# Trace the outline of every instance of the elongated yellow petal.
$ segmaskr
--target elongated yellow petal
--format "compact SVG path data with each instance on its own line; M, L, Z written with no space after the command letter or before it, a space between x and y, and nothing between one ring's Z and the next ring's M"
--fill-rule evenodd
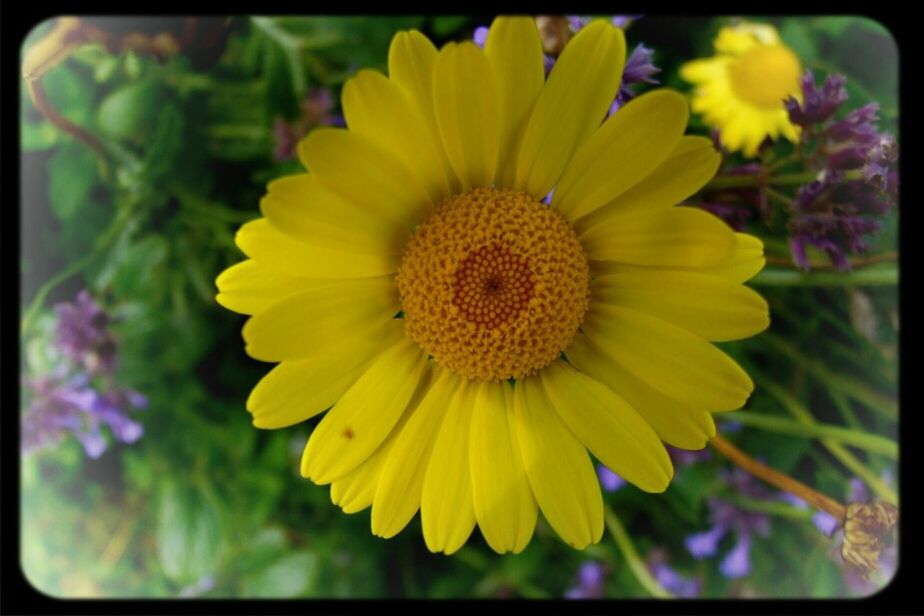
M254 426L260 428L281 428L301 422L331 407L356 381L365 371L373 357L384 349L396 344L403 338L403 327L399 320L393 319L370 336L344 338L338 345L327 348L318 348L306 350L310 355L302 359L283 361L259 381L250 394L245 407L253 416Z
M405 338L377 358L368 369L343 395L315 428L304 451L300 473L317 484L326 484L348 473L369 457L388 435L405 410L419 382L426 360L426 355L415 342Z
M575 221L574 226L577 232L581 234L615 215L633 212L644 212L676 205L697 192L715 175L721 161L721 155L717 152L709 139L697 136L685 136L679 142L670 156L666 159L648 176L609 202L585 216Z
M432 210L434 203L415 174L391 153L369 139L349 130L338 128L320 128L314 130L298 144L298 153L302 162L310 172L316 174L321 182L331 190L351 201L380 215L410 227L420 224Z
M400 262L400 255L364 254L347 251L316 247L294 239L271 225L267 219L262 218L245 224L237 232L235 242L241 250L258 264L274 270L279 270L289 275L303 278L334 279L375 277L397 272Z
M278 179L269 183L267 195L261 200L260 209L273 227L299 241L314 247L325 248L342 252L378 255L400 255L410 234L406 227L351 202L325 187L313 174L299 174Z
M594 303L588 311L583 324L583 331L591 340L633 374L654 388L675 399L686 402L692 406L716 411L737 409L744 405L753 388L753 383L746 373L727 355L706 341L674 325L631 309Z
M667 321L709 341L727 341L749 337L769 327L769 308L765 300L752 289L716 276L694 272L666 271L653 272L637 270L603 276L595 279L592 284L592 301L626 307Z
M355 77L346 82L343 89L342 100L345 120L350 129L368 138L389 152L414 173L429 195L433 203L439 203L451 193L450 185L440 161L439 143L433 139L422 110L414 105L406 90L380 73L370 70L361 70Z
M548 399L538 378L528 377L517 382L514 395L516 433L528 479L534 495L547 521L566 543L578 549L599 541L603 531L603 502L597 477L592 463L586 450L562 421Z
M607 385L622 397L650 424L660 439L676 447L693 450L702 449L715 434L715 425L710 413L705 410L692 408L659 392L630 373L580 332L566 352L569 362L581 371Z
M474 398L469 451L475 515L482 533L490 546L498 553L519 553L528 543L534 531L538 512L515 437L513 390L506 382L481 382Z
M689 117L688 102L679 92L663 89L646 93L631 101L605 121L576 152L564 171L555 191L551 204L570 220L586 215L620 195L632 186L640 182L661 164L674 150L681 138Z
M589 258L593 260L610 260L642 265L675 266L699 266L720 264L730 259L735 247L735 234L728 225L714 215L695 208L678 207L646 212L614 216L586 232L581 239Z
M433 79L434 67L438 53L436 49L426 36L415 30L398 32L393 38L389 49L388 62L390 79L405 89L414 104L423 114L432 140L439 145L439 161L454 193L460 191L460 184L454 173L444 148L441 147L441 138L437 124L433 100Z
M232 311L248 315L252 315L264 310L273 304L287 297L312 288L329 284L331 280L319 280L293 276L258 264L249 258L226 269L216 278L216 285L219 291L216 300L219 304Z
M398 436L382 471L373 501L371 522L373 534L386 538L394 536L408 523L420 506L424 480L431 454L444 417L460 384L460 379L447 370L434 367L438 374L435 381L412 413L406 425Z
M527 16L515 17L498 16L492 23L485 44L485 54L493 67L496 79L500 112L500 152L497 184L508 189L514 186L516 170L516 157L517 147L534 104L542 88L545 78L542 45L535 19Z
M434 69L433 96L437 122L444 147L457 177L461 180L463 191L476 187L486 187L493 184L497 168L500 139L499 124L499 109L494 73L485 55L474 43L466 42L459 44L449 43L439 52Z
M673 476L672 463L655 431L629 403L606 385L557 359L539 373L546 394L562 420L576 437L598 459L626 480L648 492L664 492Z
M584 27L566 46L556 63L531 112L516 158L517 169L515 187L528 193L538 199L544 198L557 182L574 153L598 127L614 98L618 88L625 59L625 40L622 31L599 19Z
M420 506L422 527L426 545L431 552L443 552L448 555L458 550L466 541L474 528L475 520L472 498L472 479L469 460L469 445L471 422L477 384L471 380L462 383L445 413L439 433L434 444L424 480Z
M328 286L302 292L284 299L250 318L244 326L243 333L247 353L256 359L267 361L279 361L304 357L312 353L318 348L333 348L343 340L355 336L370 335L392 319L399 309L397 289L392 276L336 283Z

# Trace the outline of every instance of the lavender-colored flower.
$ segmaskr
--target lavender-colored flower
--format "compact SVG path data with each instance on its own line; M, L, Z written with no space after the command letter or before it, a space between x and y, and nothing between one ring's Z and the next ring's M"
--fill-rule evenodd
M607 115L614 113L627 102L636 96L630 87L641 82L656 84L657 80L653 79L653 75L661 70L653 64L653 50L640 42L633 50L625 65L619 90Z
M700 450L687 450L674 447L670 445L666 445L666 450L674 463L686 466L701 461L709 460L712 457L707 447Z
M667 551L662 548L654 548L646 558L646 564L649 570L661 586L678 597L687 598L697 597L700 592L700 583L698 579L684 576L668 565Z
M606 492L614 492L619 490L628 484L623 478L603 464L597 464L597 472L601 485Z
M839 74L827 75L822 88L816 88L813 74L808 70L802 77L803 100L801 104L793 97L789 97L784 103L790 119L793 123L804 127L823 122L830 118L835 112L847 99L847 92L844 86L847 78Z
M600 598L604 596L605 569L601 563L594 561L585 561L579 568L577 583L566 591L565 598L572 599L583 599Z
M274 157L278 162L295 158L297 144L313 128L326 125L339 126L344 126L343 117L332 112L334 101L331 91L326 88L312 88L301 105L301 115L292 122L288 122L284 119L277 117L274 124L274 135L276 143L274 151Z
M473 36L473 40L478 46L483 48L486 42L487 37L489 30L489 28L485 26L478 26L474 31Z
M76 366L92 375L99 374L112 374L116 366L116 343L109 330L109 318L107 314L91 296L87 290L80 290L74 302L58 303L54 308L57 318L55 330L55 342L62 355L71 360Z
M730 552L727 553L720 563L720 571L725 577L732 578L736 578L743 577L749 574L751 569L750 562L750 554L751 538L750 534L739 534L737 543Z

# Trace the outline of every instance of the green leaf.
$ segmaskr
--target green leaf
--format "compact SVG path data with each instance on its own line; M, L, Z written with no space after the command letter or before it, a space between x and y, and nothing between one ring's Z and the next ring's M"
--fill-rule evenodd
M446 37L458 31L472 19L468 16L460 15L445 15L432 18L432 33L438 37Z
M124 85L109 93L99 105L96 117L97 126L101 132L112 138L127 140L131 139L140 140L155 129L162 96L162 89L159 83L150 79Z
M289 598L303 595L313 588L319 573L319 564L318 557L313 553L306 551L299 551L280 557L264 568L248 573L243 582L244 596L256 598Z
M804 18L793 18L785 20L780 31L780 35L783 40L796 54L805 66L816 60L817 54L817 46L816 39L810 31Z
M206 575L214 574L219 567L225 547L226 536L223 531L222 516L218 500L205 491L180 484L168 478L162 485L159 495L156 541L158 557L165 574L178 584L189 584Z
M93 188L99 184L97 161L93 152L83 144L68 141L58 149L49 161L49 197L53 211L61 222L66 224L70 222L82 207L87 207Z

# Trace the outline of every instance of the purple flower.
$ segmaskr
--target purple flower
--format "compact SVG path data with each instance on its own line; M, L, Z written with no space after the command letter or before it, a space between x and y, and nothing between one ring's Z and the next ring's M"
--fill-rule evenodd
M624 487L627 483L625 480L613 471L604 465L598 463L597 468L598 477L604 490L608 492L614 492Z
M647 567L660 585L678 597L689 598L698 596L700 592L700 583L698 579L683 576L667 564L667 552L662 548L656 548L651 551L646 559Z
M709 460L712 457L707 447L700 450L686 450L674 447L670 445L666 445L667 452L675 464L688 465L701 461Z
M274 124L274 135L276 143L274 151L274 157L278 162L295 158L297 143L315 127L329 125L340 126L344 125L343 117L332 112L334 101L330 90L326 88L312 88L305 99L301 104L301 116L292 122L287 122L284 118L276 117Z
M729 529L727 525L717 525L709 530L687 536L685 540L685 546L692 556L698 560L713 556L718 552L718 545Z
M577 583L566 591L565 598L572 599L581 599L600 598L604 596L604 590L605 570L602 564L594 561L585 561L579 568Z
M618 109L635 96L631 86L641 82L656 84L657 80L653 79L653 75L661 70L653 64L653 50L640 42L633 50L625 65L619 90L615 99L609 110L608 115L615 113Z
M80 290L74 302L58 303L54 308L57 318L55 330L55 342L62 354L91 375L98 374L112 374L116 366L116 343L109 331L109 319L107 314L91 296L87 290Z
M802 78L803 101L801 104L793 97L788 98L784 103L792 122L803 127L823 122L832 116L835 112L847 99L847 92L844 86L847 78L839 74L828 75L821 89L815 87L814 77L811 71L807 71Z
M737 543L734 547L722 560L720 564L720 571L725 577L732 578L736 578L743 577L749 574L751 569L750 562L750 556L751 538L749 534L739 534Z
M480 26L475 29L473 36L473 40L478 46L483 48L485 44L489 30L489 28L485 26Z

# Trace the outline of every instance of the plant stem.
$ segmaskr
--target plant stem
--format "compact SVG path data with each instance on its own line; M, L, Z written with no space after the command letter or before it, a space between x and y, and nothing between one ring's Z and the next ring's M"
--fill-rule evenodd
M817 272L805 273L795 270L765 269L749 282L759 286L830 287L857 286L896 286L899 281L899 272L894 266L884 268L871 268L850 272Z
M804 484L792 478L753 459L721 436L717 435L710 440L710 445L720 453L735 464L756 477L780 489L791 493L801 498L815 508L823 510L835 517L838 521L843 522L846 515L846 508L840 503Z
M707 191L716 189L757 187L762 185L795 186L806 184L816 179L818 174L814 171L806 171L802 172L782 174L763 179L758 174L736 175L724 175L716 177L702 189ZM862 170L851 170L843 173L842 178L844 182L863 178Z
M626 560L631 570L642 587L651 595L658 598L673 598L673 594L661 586L651 574L636 550L622 523L609 506L605 505L604 510L605 522L616 543Z
M777 416L745 411L738 411L728 416L729 420L738 421L744 425L805 438L825 438L863 449L870 452L880 454L895 460L898 454L898 446L894 441L879 435L862 432L849 428L818 423L807 424Z
M860 268L880 263L898 261L898 253L893 251L884 253L862 257L857 257L849 261L852 269ZM767 254L765 256L767 264L794 268L796 267L790 255L779 255ZM813 261L809 263L811 270L834 270L835 266L829 262Z
M736 495L726 500L742 509L770 514L788 518L801 520L810 519L814 514L811 509L802 509L785 502L750 498Z

